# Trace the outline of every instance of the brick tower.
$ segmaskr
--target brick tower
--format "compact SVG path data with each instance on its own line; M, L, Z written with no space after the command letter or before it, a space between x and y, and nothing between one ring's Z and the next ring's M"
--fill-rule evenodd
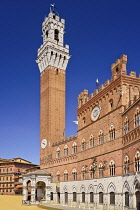
M42 25L43 39L43 43L38 50L38 55L37 62L39 67L40 73L40 162L42 169L45 161L49 158L51 158L52 151L52 145L54 142L62 140L64 138L65 126L65 75L66 75L65 71L70 57L69 54L69 46L64 44L63 38L64 34L65 20L60 18L57 12L53 9L45 19Z

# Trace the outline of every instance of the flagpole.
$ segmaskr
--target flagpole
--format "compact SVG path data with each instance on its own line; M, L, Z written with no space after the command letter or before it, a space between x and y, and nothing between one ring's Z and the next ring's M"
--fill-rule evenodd
M99 90L99 82L97 77L96 81L96 85L98 90Z

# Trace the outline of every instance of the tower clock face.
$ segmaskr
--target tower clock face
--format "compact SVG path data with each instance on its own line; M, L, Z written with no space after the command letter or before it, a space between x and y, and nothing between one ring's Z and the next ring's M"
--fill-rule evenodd
M47 139L43 139L41 142L41 148L44 149L45 149L45 148L47 145Z
M91 119L92 121L96 121L98 118L100 114L101 107L98 105L99 106L95 106L92 111L91 114Z

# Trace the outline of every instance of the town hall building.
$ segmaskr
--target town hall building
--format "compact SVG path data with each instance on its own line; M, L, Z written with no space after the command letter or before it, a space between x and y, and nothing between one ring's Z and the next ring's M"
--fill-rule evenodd
M38 56L37 61L40 72L40 167L40 171L28 173L23 177L23 199L24 203L30 199L32 204L36 204L41 201L45 203L49 202L58 203L81 208L102 209L140 209L140 76L133 71L127 74L127 55L123 55L111 65L111 78L106 81L97 89L89 95L88 90L84 90L79 94L77 110L78 128L77 134L65 138L64 134L65 130L65 107L66 85L66 70L68 62L70 58L68 45L64 45L64 36L65 20L60 18L53 8L42 24L43 39L43 43L38 50Z

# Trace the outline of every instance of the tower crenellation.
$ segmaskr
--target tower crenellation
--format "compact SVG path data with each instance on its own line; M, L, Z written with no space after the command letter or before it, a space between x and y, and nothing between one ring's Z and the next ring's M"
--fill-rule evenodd
M49 13L48 17L46 17L42 25L42 29L43 35L42 34L43 39L43 43L38 50L38 57L36 63L37 61L39 68L41 74L48 66L52 66L63 70L66 70L67 65L70 57L69 54L69 45L65 45L64 47L64 34L65 24L65 20L63 19L60 20L60 17L53 11Z
M127 55L123 55L121 56L120 57L120 58L116 60L116 62L111 65L112 76L112 80L116 79L120 74L122 75L126 75L126 69L127 59Z

